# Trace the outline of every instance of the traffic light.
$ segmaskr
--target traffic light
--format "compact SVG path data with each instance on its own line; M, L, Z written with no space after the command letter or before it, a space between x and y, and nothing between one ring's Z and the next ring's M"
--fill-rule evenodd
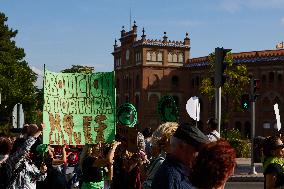
M256 94L256 91L257 93L260 88L260 79L253 79L251 91L252 94Z
M259 95L259 94L256 93L259 91L260 87L260 79L252 79L251 82L251 90L252 100L255 101Z
M244 110L248 110L250 106L250 98L249 94L243 94L241 97L241 108Z
M217 47L219 48L215 48L215 87L218 87L216 88L223 86L223 85L225 81L225 77L224 72L226 69L226 62L224 62L225 57L227 53L231 51L231 49L224 49L223 47L221 48Z

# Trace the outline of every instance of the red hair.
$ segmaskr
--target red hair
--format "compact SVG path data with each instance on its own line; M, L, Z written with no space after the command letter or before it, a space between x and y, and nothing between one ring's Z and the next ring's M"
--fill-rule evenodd
M231 146L228 141L222 139L215 142L212 142L205 145L200 152L193 167L193 171L191 175L191 181L193 185L199 188L207 189L222 186L226 182L228 178L232 173L236 164L236 155L235 151Z

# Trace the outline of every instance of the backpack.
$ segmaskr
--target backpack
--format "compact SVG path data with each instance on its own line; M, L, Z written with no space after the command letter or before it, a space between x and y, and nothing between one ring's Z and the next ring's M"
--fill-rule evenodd
M0 184L0 189L5 189L9 186L12 176L12 170L11 166L8 163L4 162L6 163L2 163L0 166L0 179L1 177Z

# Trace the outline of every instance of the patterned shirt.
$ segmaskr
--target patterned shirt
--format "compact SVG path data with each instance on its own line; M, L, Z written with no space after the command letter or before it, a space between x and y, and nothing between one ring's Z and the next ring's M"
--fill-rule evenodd
M21 149L12 154L8 159L7 162L11 167L13 171L13 175L12 178L13 182L12 183L8 189L36 189L36 181L41 181L45 179L46 178L46 174L41 174L38 168L27 158L26 159L26 155L29 151L32 145L35 143L36 139L33 137L29 137L25 142L21 148Z
M167 155L166 159L165 160L160 167L155 175L153 180L152 183L152 189L194 189L188 178L189 174L189 170L186 166L170 155Z

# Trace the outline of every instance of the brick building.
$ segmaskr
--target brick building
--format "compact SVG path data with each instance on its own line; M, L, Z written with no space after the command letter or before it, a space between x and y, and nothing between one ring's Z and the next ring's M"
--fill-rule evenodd
M188 99L192 96L199 96L201 103L201 121L198 123L201 129L206 130L204 123L209 116L214 116L214 102L210 102L207 97L200 94L199 87L203 78L206 77L206 72L208 61L208 57L190 58L190 39L187 32L183 41L169 41L165 31L161 40L154 40L146 39L145 31L143 27L141 38L137 39L137 27L134 22L132 30L127 32L122 28L120 39L120 47L115 39L113 55L114 57L114 69L116 73L117 105L127 102L134 104L138 111L138 126L140 130L146 127L156 128L160 123L157 107L159 99L165 95L172 95L179 107L181 121L188 121L189 117L186 112L185 105ZM256 104L256 136L260 135L264 136L275 132L275 128L276 119L274 113L273 104L277 102L279 105L281 119L283 124L284 108L284 83L283 79L284 63L284 50L266 50L264 51L257 51L237 53L233 54L235 64L241 63L246 64L250 75L261 80L261 85L260 96ZM243 112L233 112L232 118L224 127L239 129L245 137L250 135L251 119L250 110Z

